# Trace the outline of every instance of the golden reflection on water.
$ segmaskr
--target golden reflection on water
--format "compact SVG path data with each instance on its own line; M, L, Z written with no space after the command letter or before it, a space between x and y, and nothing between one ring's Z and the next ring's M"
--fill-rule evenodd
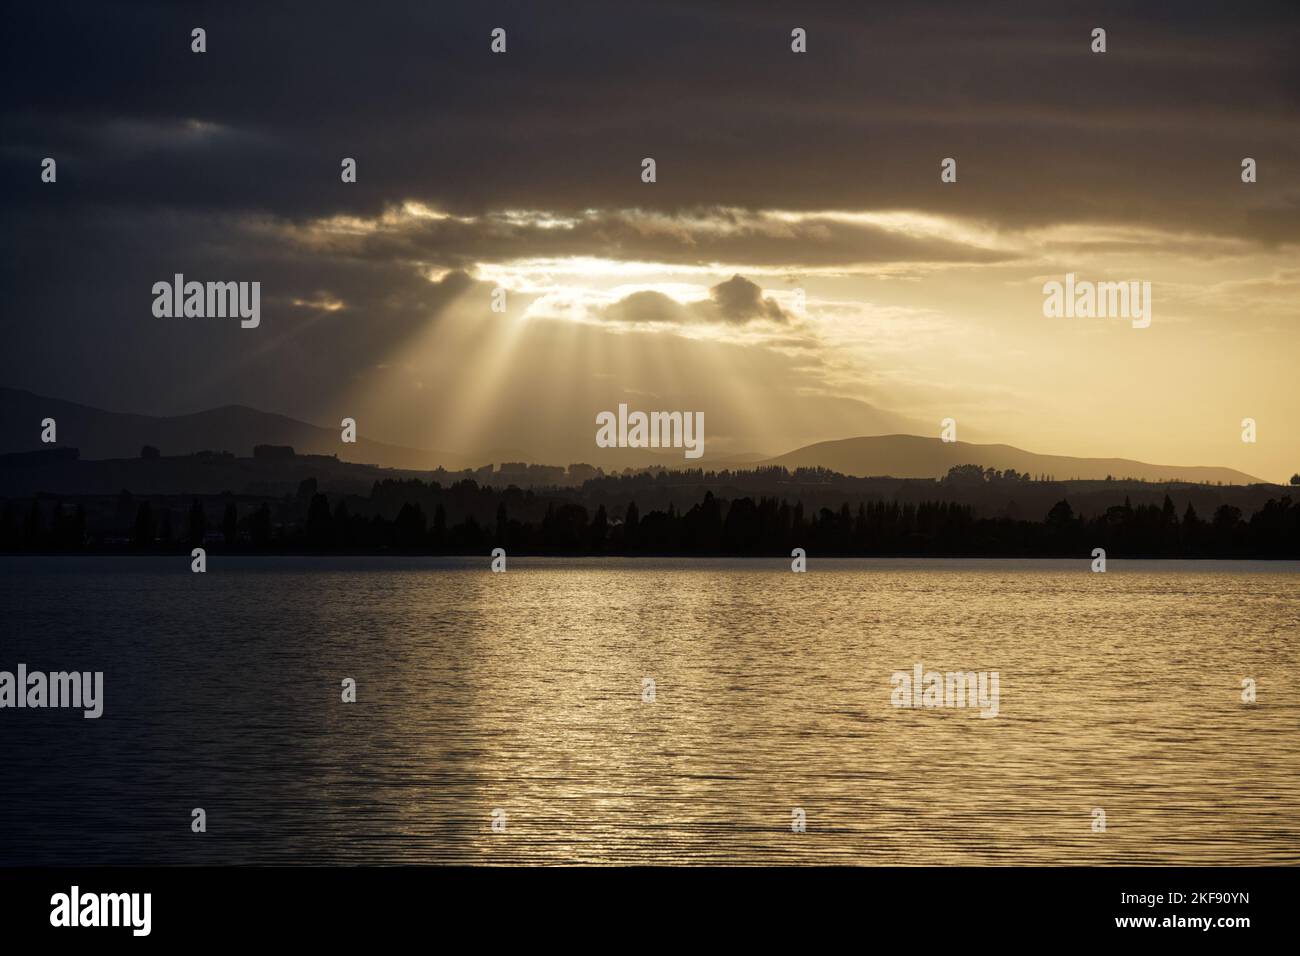
M201 579L143 560L10 575L0 592L10 611L13 658L104 665L110 719L96 722L27 714L29 733L7 738L9 859L19 862L314 862L707 864L1300 864L1299 572L1296 564L1112 563L1106 575L1087 572L1088 562L810 561L808 574L791 574L785 561L512 559L507 574L488 573L486 560L240 559ZM981 720L975 710L893 708L890 675L920 662L934 671L999 671L999 716ZM206 805L211 829L198 844L174 817ZM357 703L339 702L341 678L357 679ZM1257 703L1241 702L1242 679L1258 681ZM806 811L807 833L791 832L794 809ZM643 678L655 680L655 702L642 701ZM493 810L505 811L505 832L491 830ZM1105 811L1106 832L1092 832L1096 808Z
M795 576L781 562L516 561L505 576L471 571L407 572L401 585L348 602L370 607L396 669L372 668L371 720L348 726L358 750L375 738L399 742L384 762L398 787L392 803L408 839L376 850L378 858L489 863L887 863L1224 864L1300 862L1300 710L1295 693L1300 576L1289 566L1249 572L1116 563L1102 576L1068 563L952 562L818 562L813 572ZM890 706L890 675L920 662L936 670L998 670L1001 714L981 720L974 710L906 710ZM1241 680L1258 680L1258 703L1241 703ZM340 631L329 605L319 607L321 632ZM504 834L487 826L494 807L508 815ZM794 808L806 810L807 833L790 831ZM459 821L454 840L433 822L440 817ZM411 772L430 776L427 787L400 786ZM1106 832L1092 832L1095 807L1105 811ZM645 677L655 680L655 702L641 700Z

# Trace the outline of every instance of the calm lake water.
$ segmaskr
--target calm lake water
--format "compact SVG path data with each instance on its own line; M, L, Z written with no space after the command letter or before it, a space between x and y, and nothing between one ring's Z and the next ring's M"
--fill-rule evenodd
M489 574L486 559L211 558L207 575L189 574L187 558L0 558L0 670L103 670L104 717L86 721L78 711L0 709L0 863L182 863L1299 864L1300 858L1300 564L1112 561L1107 574L1091 574L1085 561L811 560L808 574L790 574L788 561L571 559L511 559L508 574ZM1000 672L999 716L982 720L976 710L891 707L891 673L924 669ZM191 808L207 810L207 833L191 833ZM340 702L342 678L357 680L357 703ZM1242 679L1257 680L1257 703L1242 703ZM793 809L806 812L806 833L791 832ZM1094 808L1105 810L1106 832L1093 832ZM643 701L643 678L654 679L654 702ZM505 832L491 829L495 809L504 810Z

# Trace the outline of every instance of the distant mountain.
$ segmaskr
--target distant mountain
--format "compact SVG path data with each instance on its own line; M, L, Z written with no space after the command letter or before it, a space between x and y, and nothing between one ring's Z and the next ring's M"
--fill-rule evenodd
M58 446L78 448L83 459L137 459L144 444L156 446L164 456L186 455L205 450L230 452L240 457L249 457L255 444L291 445L299 455L337 455L341 460L423 472L441 467L454 471L507 461L565 465L565 461L545 461L521 451L501 449L473 455L392 445L361 438L355 445L343 445L338 429L322 427L244 406L232 405L187 415L160 417L111 412L10 388L0 388L0 454L46 449L40 442L41 421L47 417L56 419ZM944 443L940 439L899 434L819 442L773 458L750 454L687 461L678 450L646 449L604 449L580 458L607 471L626 467L711 468L751 468L759 465L820 466L851 476L889 476L901 478L938 478L954 465L971 464L1067 479L1135 478L1146 481L1222 482L1226 484L1254 484L1262 480L1233 469L1215 467L1156 465L1125 459L1040 455L1003 444Z
M41 421L46 417L56 419L58 445L78 448L83 459L136 458L145 444L159 448L164 455L183 455L205 450L230 452L247 458L256 444L291 445L300 454L338 455L341 459L406 469L429 470L441 465L452 470L473 466L471 462L454 453L408 448L360 438L354 446L341 443L339 429L323 428L280 415L262 412L245 406L232 405L187 415L160 417L111 412L10 388L0 388L0 453L41 450Z
M945 443L941 439L904 435L853 438L816 443L764 461L761 465L780 465L788 468L821 466L851 476L889 476L901 478L942 477L953 465L976 464L1001 471L1010 468L1033 475L1051 475L1060 480L1076 479L1133 478L1148 481L1222 482L1226 484L1256 484L1264 481L1227 467L1159 465L1118 458L1086 458L1037 454L1002 444Z

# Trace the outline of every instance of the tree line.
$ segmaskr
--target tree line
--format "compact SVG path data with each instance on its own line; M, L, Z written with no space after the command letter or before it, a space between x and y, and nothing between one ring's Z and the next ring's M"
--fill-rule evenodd
M941 501L870 500L813 509L779 496L743 496L725 500L708 491L690 507L641 510L634 500L615 513L560 496L479 487L469 480L443 490L435 483L392 481L377 483L370 497L345 496L332 501L308 479L294 496L256 501L228 496L190 499L187 510L150 498L138 501L123 491L113 512L91 521L84 503L36 498L26 505L8 500L0 511L0 550L11 552L171 552L200 546L217 550L260 553L352 553L485 554L496 546L515 554L787 556L794 547L825 556L915 556L1056 557L1085 555L1100 546L1112 557L1243 558L1300 558L1300 503L1274 498L1247 518L1238 507L1225 504L1203 519L1190 504L1180 513L1167 493L1162 505L1125 503L1088 517L1077 514L1066 498L1053 505L1041 520L978 516L970 505ZM459 517L449 520L449 505Z

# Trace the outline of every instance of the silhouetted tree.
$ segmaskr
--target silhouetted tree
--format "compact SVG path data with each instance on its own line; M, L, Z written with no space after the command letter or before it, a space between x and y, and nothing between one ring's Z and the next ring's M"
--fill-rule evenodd
M417 550L423 545L426 528L426 517L419 504L412 504L408 502L402 506L395 520L393 528L393 538L394 546L402 550Z
M950 467L943 481L950 484L971 483L984 483L987 477L985 469L979 464L962 464Z
M134 525L133 541L136 548L142 550L151 549L154 543L155 531L154 519L149 501L145 500L140 503Z
M113 531L129 535L132 532L136 515L138 511L138 507L129 491L122 489L117 496L113 526Z
M0 549L7 550L16 550L20 545L20 540L16 512L12 501L5 501L3 512L0 516Z
M70 550L80 550L84 547L86 538L86 512L83 504L78 503L67 521L66 530L64 537L64 547Z
M335 546L342 548L352 548L356 543L356 536L353 532L351 517L345 501L340 499L334 510L332 521L332 539Z
M318 550L323 550L329 547L332 535L333 523L327 496L321 493L314 493L311 498L307 516L305 533L309 546Z
M1236 551L1237 529L1241 522L1241 510L1234 506L1223 504L1216 510L1211 523L1211 529L1215 551L1220 554L1230 555Z
M1199 518L1193 505L1189 502L1184 514L1181 526L1181 532L1182 554L1189 556L1193 556L1199 553L1204 532L1204 523Z
M1240 509L1234 506L1223 504L1216 511L1213 518L1213 526L1217 529L1233 529L1240 522L1242 513Z
M630 501L625 512L623 527L623 540L625 549L635 551L639 546L639 513L635 501Z
M606 509L603 504L598 507L595 517L592 521L589 538L589 547L595 554L603 553L605 549L606 538L608 533L608 521Z
M1051 528L1069 528L1073 523L1074 519L1073 510L1067 500L1063 499L1051 508L1046 517L1046 524Z
M238 516L237 507L234 501L228 501L224 508L222 525L224 545L228 549L236 547L238 540Z
M548 505L547 515L543 520L543 540L549 549L566 553L580 552L585 547L588 537L588 521L586 508L575 503L563 503L557 508Z
M711 554L719 552L722 536L722 521L720 504L711 491L706 491L704 499L686 512L683 516L682 540L685 547L695 553Z
M254 512L250 522L250 529L252 542L255 547L261 549L267 548L270 544L272 532L270 506L264 503Z
M299 502L308 503L317 492L318 485L316 477L308 477L300 482L298 486L296 497Z
M434 547L440 549L445 548L447 539L447 527L446 512L444 507L440 502L435 508L432 534Z
M33 498L26 520L24 530L24 540L27 548L34 550L38 549L42 542L42 523L41 512L38 499Z
M203 545L207 529L206 515L200 499L196 497L193 501L189 514L188 542L190 547L198 547Z

